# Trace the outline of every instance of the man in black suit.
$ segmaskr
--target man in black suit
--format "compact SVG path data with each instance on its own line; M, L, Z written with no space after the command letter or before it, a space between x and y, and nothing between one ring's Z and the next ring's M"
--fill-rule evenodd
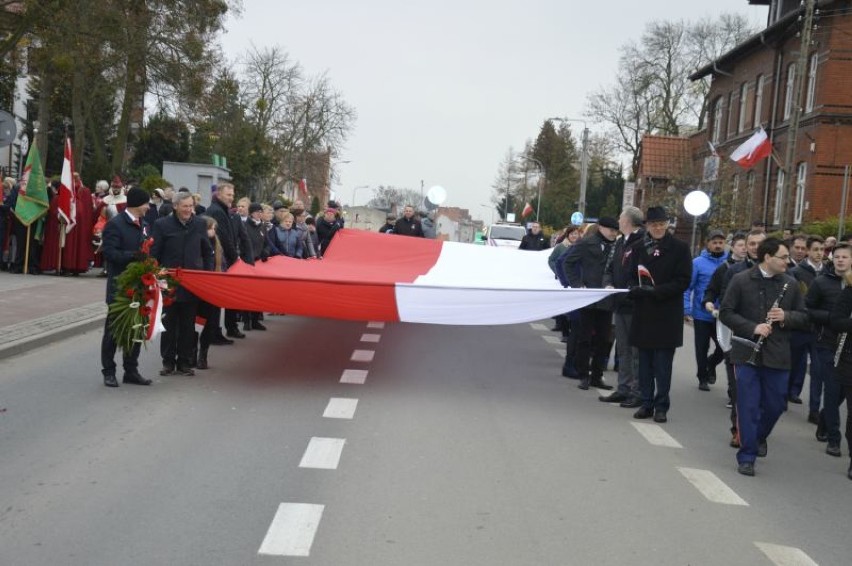
M177 192L174 201L174 214L158 220L154 225L152 233L154 240L150 253L163 267L170 268L180 267L199 270L213 270L213 250L207 235L206 222L194 215L194 203L192 195L187 192ZM190 366L195 343L194 323L199 299L188 291L179 287L174 302L164 309L163 323L166 331L161 335L161 354L164 366L159 375L195 375Z
M143 220L149 208L149 196L143 189L131 188L127 195L127 206L124 212L113 217L106 225L102 234L102 250L107 274L106 301L108 305L113 301L116 290L116 279L136 257L147 236L147 226ZM116 375L117 368L114 358L117 347L110 328L110 320L107 316L101 348L101 357L104 385L108 387L119 387ZM130 352L123 351L124 384L150 385L151 381L138 373L138 359L140 348L137 343Z
M240 257L240 242L245 247L245 230L239 218L232 218L231 207L234 201L235 189L231 183L220 183L205 214L215 219L217 223L216 233L223 251L223 269L226 270L237 262ZM239 331L237 317L238 311L227 309L225 313L225 324L227 337L244 339L246 335Z

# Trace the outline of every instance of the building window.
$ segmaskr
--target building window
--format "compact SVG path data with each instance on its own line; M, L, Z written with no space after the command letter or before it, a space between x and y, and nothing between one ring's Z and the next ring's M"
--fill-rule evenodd
M781 222L781 216L783 189L785 181L785 175L783 170L779 168L777 174L776 193L773 224L778 226Z
M797 225L801 224L803 215L805 198L807 166L807 163L803 162L797 166L797 176L796 193L794 213L794 219L793 223Z
M716 100L713 106L713 121L712 142L717 145L722 139L722 118L724 107L723 97L719 96Z
M737 131L742 132L746 129L747 123L748 96L749 88L749 83L747 81L741 85L740 94L739 114Z
M734 93L735 92L731 91L728 96L727 113L728 111L727 120L726 139L732 137L736 131L735 127L736 123L734 120Z
M805 108L805 112L812 112L815 104L815 98L816 80L818 60L818 54L816 52L810 56L809 61L808 81L807 94Z
M733 176L732 180L731 203L731 212L730 219L732 224L736 224L737 220L737 209L738 207L739 193L740 175L738 174Z
M793 107L793 103L796 75L796 69L795 64L790 64L787 69L787 76L785 100L783 118L785 120L789 119L791 115Z
M764 79L763 75L758 75L756 82L756 87L754 110L754 120L753 127L756 128L760 126L762 121L763 95L764 95Z

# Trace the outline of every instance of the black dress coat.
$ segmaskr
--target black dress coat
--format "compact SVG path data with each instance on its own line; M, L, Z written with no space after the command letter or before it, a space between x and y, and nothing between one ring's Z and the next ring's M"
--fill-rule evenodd
M212 271L214 267L214 251L207 236L206 221L196 216L192 216L186 224L182 223L175 214L157 220L151 233L154 240L151 250L151 256L157 260L162 267L173 268L180 267L190 269ZM185 301L196 300L195 296L179 286L175 301Z
M634 314L631 325L630 336L631 345L638 348L655 349L672 349L682 346L684 321L683 294L690 284L692 275L692 258L687 244L675 238L670 234L666 234L650 252L645 243L650 241L650 235L637 240L625 253L625 257L629 255L628 281L631 288L630 297L634 302ZM639 288L637 268L641 264L650 271L655 284L653 289Z
M144 219L140 219L140 225L136 225L125 211L106 222L102 235L102 250L107 274L106 303L109 304L113 301L116 290L116 279L134 259L135 255L139 252L142 244L147 237L149 228L145 223Z
M235 226L231 221L231 214L229 209L214 196L206 211L206 215L216 220L217 224L216 231L222 250L225 263L225 270L236 262L239 256L238 251L238 234L235 230Z

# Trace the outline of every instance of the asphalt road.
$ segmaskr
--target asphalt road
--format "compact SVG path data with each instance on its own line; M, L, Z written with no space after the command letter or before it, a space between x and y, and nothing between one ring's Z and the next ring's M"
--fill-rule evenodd
M599 403L596 391L584 392L559 375L562 360L553 334L533 325L464 328L394 324L368 329L367 324L268 316L269 331L211 351L212 369L192 377L160 378L156 347L143 354L142 373L157 380L152 387L103 388L98 367L100 333L93 332L5 360L0 367L0 565L495 565L693 565L850 564L849 532L852 485L845 474L849 459L825 456L801 407L793 407L770 438L768 458L759 460L755 479L738 476L728 434L723 377L708 394L696 389L689 346L678 352L669 422L661 426L632 420L632 411ZM372 361L351 361L355 349L375 352Z

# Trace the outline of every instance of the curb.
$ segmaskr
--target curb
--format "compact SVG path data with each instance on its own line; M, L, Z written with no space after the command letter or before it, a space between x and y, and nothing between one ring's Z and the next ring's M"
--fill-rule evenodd
M15 356L45 346L104 326L105 313L97 316L77 321L53 330L32 335L6 344L0 345L0 360Z

